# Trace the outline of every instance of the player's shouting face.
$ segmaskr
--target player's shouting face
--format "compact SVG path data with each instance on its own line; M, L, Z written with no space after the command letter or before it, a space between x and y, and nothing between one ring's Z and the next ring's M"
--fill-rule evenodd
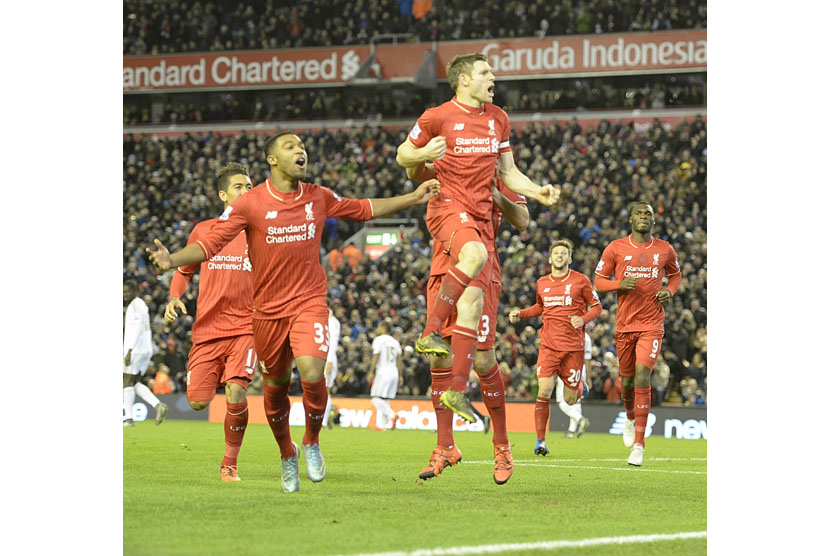
M295 181L306 177L308 157L303 141L297 136L293 134L286 134L277 138L276 142L267 158L269 164L274 167L287 179L291 181Z
M470 96L480 103L492 103L494 96L494 85L495 77L489 64L484 61L478 60L474 62L470 75L462 74L467 81Z
M650 234L655 222L653 209L650 204L640 203L635 205L631 212L631 215L629 219L633 231L642 234Z

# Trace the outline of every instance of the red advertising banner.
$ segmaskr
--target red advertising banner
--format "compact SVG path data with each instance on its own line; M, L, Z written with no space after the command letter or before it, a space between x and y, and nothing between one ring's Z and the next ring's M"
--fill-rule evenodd
M267 51L242 51L217 54L190 54L123 58L123 91L128 92L156 90L235 89L342 83L349 82L369 55L370 51L368 46L335 48L315 48Z
M437 44L437 77L444 80L446 64L456 55L477 52L485 53L497 77L519 78L552 77L580 74L617 74L658 71L704 70L707 63L707 47L706 30L683 30L648 33L603 34L507 40L446 42ZM322 85L344 85L350 83L371 52L370 46L354 46L258 51L247 51L138 57L124 57L123 62L123 92L137 92L159 90L175 90L269 88ZM406 81L411 79L423 62L425 53L431 51L432 43L377 45L376 62L380 67L380 84L385 80Z
M438 47L438 78L446 78L446 66L456 55L480 52L486 55L496 77L547 77L573 74L618 73L632 73L659 70L705 69L707 62L707 47L706 30L691 30L647 33L601 34L544 38L483 41L467 41L443 43ZM390 73L383 67L384 77Z
M397 428L404 430L436 430L436 417L430 400L390 400L391 408L397 413L398 419ZM335 397L331 400L340 412L340 427L371 428L376 426L375 408L368 398L341 398ZM506 403L507 425L508 432L535 432L534 415L534 404ZM267 424L262 396L248 396L249 406L249 423ZM288 423L293 426L305 426L302 398L298 396L290 396L291 410ZM209 422L223 422L226 411L226 403L224 395L217 395L209 407ZM475 423L469 423L456 416L453 425L454 431L483 431L483 423L479 420ZM487 411L482 402L472 402L482 414L487 415Z

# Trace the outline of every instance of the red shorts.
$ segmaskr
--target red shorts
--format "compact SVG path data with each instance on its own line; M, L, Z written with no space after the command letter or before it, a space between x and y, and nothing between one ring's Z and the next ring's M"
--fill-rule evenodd
M620 370L620 375L626 377L634 377L636 365L642 365L652 370L662 346L663 330L654 330L650 331L641 331L622 333L616 333L615 340Z
M574 351L560 351L541 345L536 368L536 374L538 378L550 378L554 376L559 376L565 386L572 390L578 390L582 370L584 363L584 350Z
M275 379L290 371L290 366L293 359L302 356L311 356L326 360L329 348L328 311L326 305L314 305L305 308L298 314L273 320L253 319L254 344L260 359L263 378Z
M253 335L248 334L214 340L193 345L188 356L187 387L187 401L210 402L214 398L217 387L230 382L237 384L246 390L253 377L258 361L257 355L254 350Z

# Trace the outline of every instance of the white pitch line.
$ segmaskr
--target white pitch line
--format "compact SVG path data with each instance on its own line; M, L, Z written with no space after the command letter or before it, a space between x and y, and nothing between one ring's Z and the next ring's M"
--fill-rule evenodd
M657 473L680 474L694 474L707 475L708 472L675 470L668 470L644 468L634 466L622 467L606 467L596 466L574 465L559 465L551 463L521 463L521 467L545 467L552 468L575 469L609 470L626 471L649 472ZM493 461L471 461L463 460L460 464L481 464L492 465ZM620 461L618 458L611 461Z
M645 543L684 539L707 538L707 531L699 531L670 534L638 535L622 537L613 537L591 538L573 541L567 540L534 542L530 543L512 543L428 549L422 549L406 552L401 551L395 552L366 553L353 556L432 556L478 554L488 554L513 551L538 550L538 549L551 550L563 548L581 548L602 545Z
M545 461L562 462L575 462L579 461L590 462L618 462L622 458L574 458L570 459L564 458L545 458L544 459L540 458L526 460L514 459L514 463L536 463ZM707 461L707 458L653 458L649 457L648 461L674 462L693 461Z

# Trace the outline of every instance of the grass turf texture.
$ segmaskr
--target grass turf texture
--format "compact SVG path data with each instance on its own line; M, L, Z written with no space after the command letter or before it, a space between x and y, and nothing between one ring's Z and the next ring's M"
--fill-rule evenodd
M123 555L128 556L206 555L349 554L485 545L706 531L706 442L649 437L642 469L626 465L628 452L619 436L589 432L579 439L564 439L560 433L548 433L549 456L534 456L535 434L511 433L515 464L513 477L504 486L494 484L492 434L465 432L454 434L464 461L427 482L417 478L436 442L436 434L423 431L377 431L335 427L321 432L321 446L329 472L323 483L312 483L306 476L304 457L300 456L300 492L287 494L281 491L279 453L268 425L249 425L239 458L240 483L221 483L218 469L224 450L222 423L167 421L158 427L150 420L123 430ZM556 554L627 555L673 554L706 554L706 537L633 544L556 549ZM292 427L292 438L301 445L303 428ZM516 554L551 553L547 550L524 550Z

